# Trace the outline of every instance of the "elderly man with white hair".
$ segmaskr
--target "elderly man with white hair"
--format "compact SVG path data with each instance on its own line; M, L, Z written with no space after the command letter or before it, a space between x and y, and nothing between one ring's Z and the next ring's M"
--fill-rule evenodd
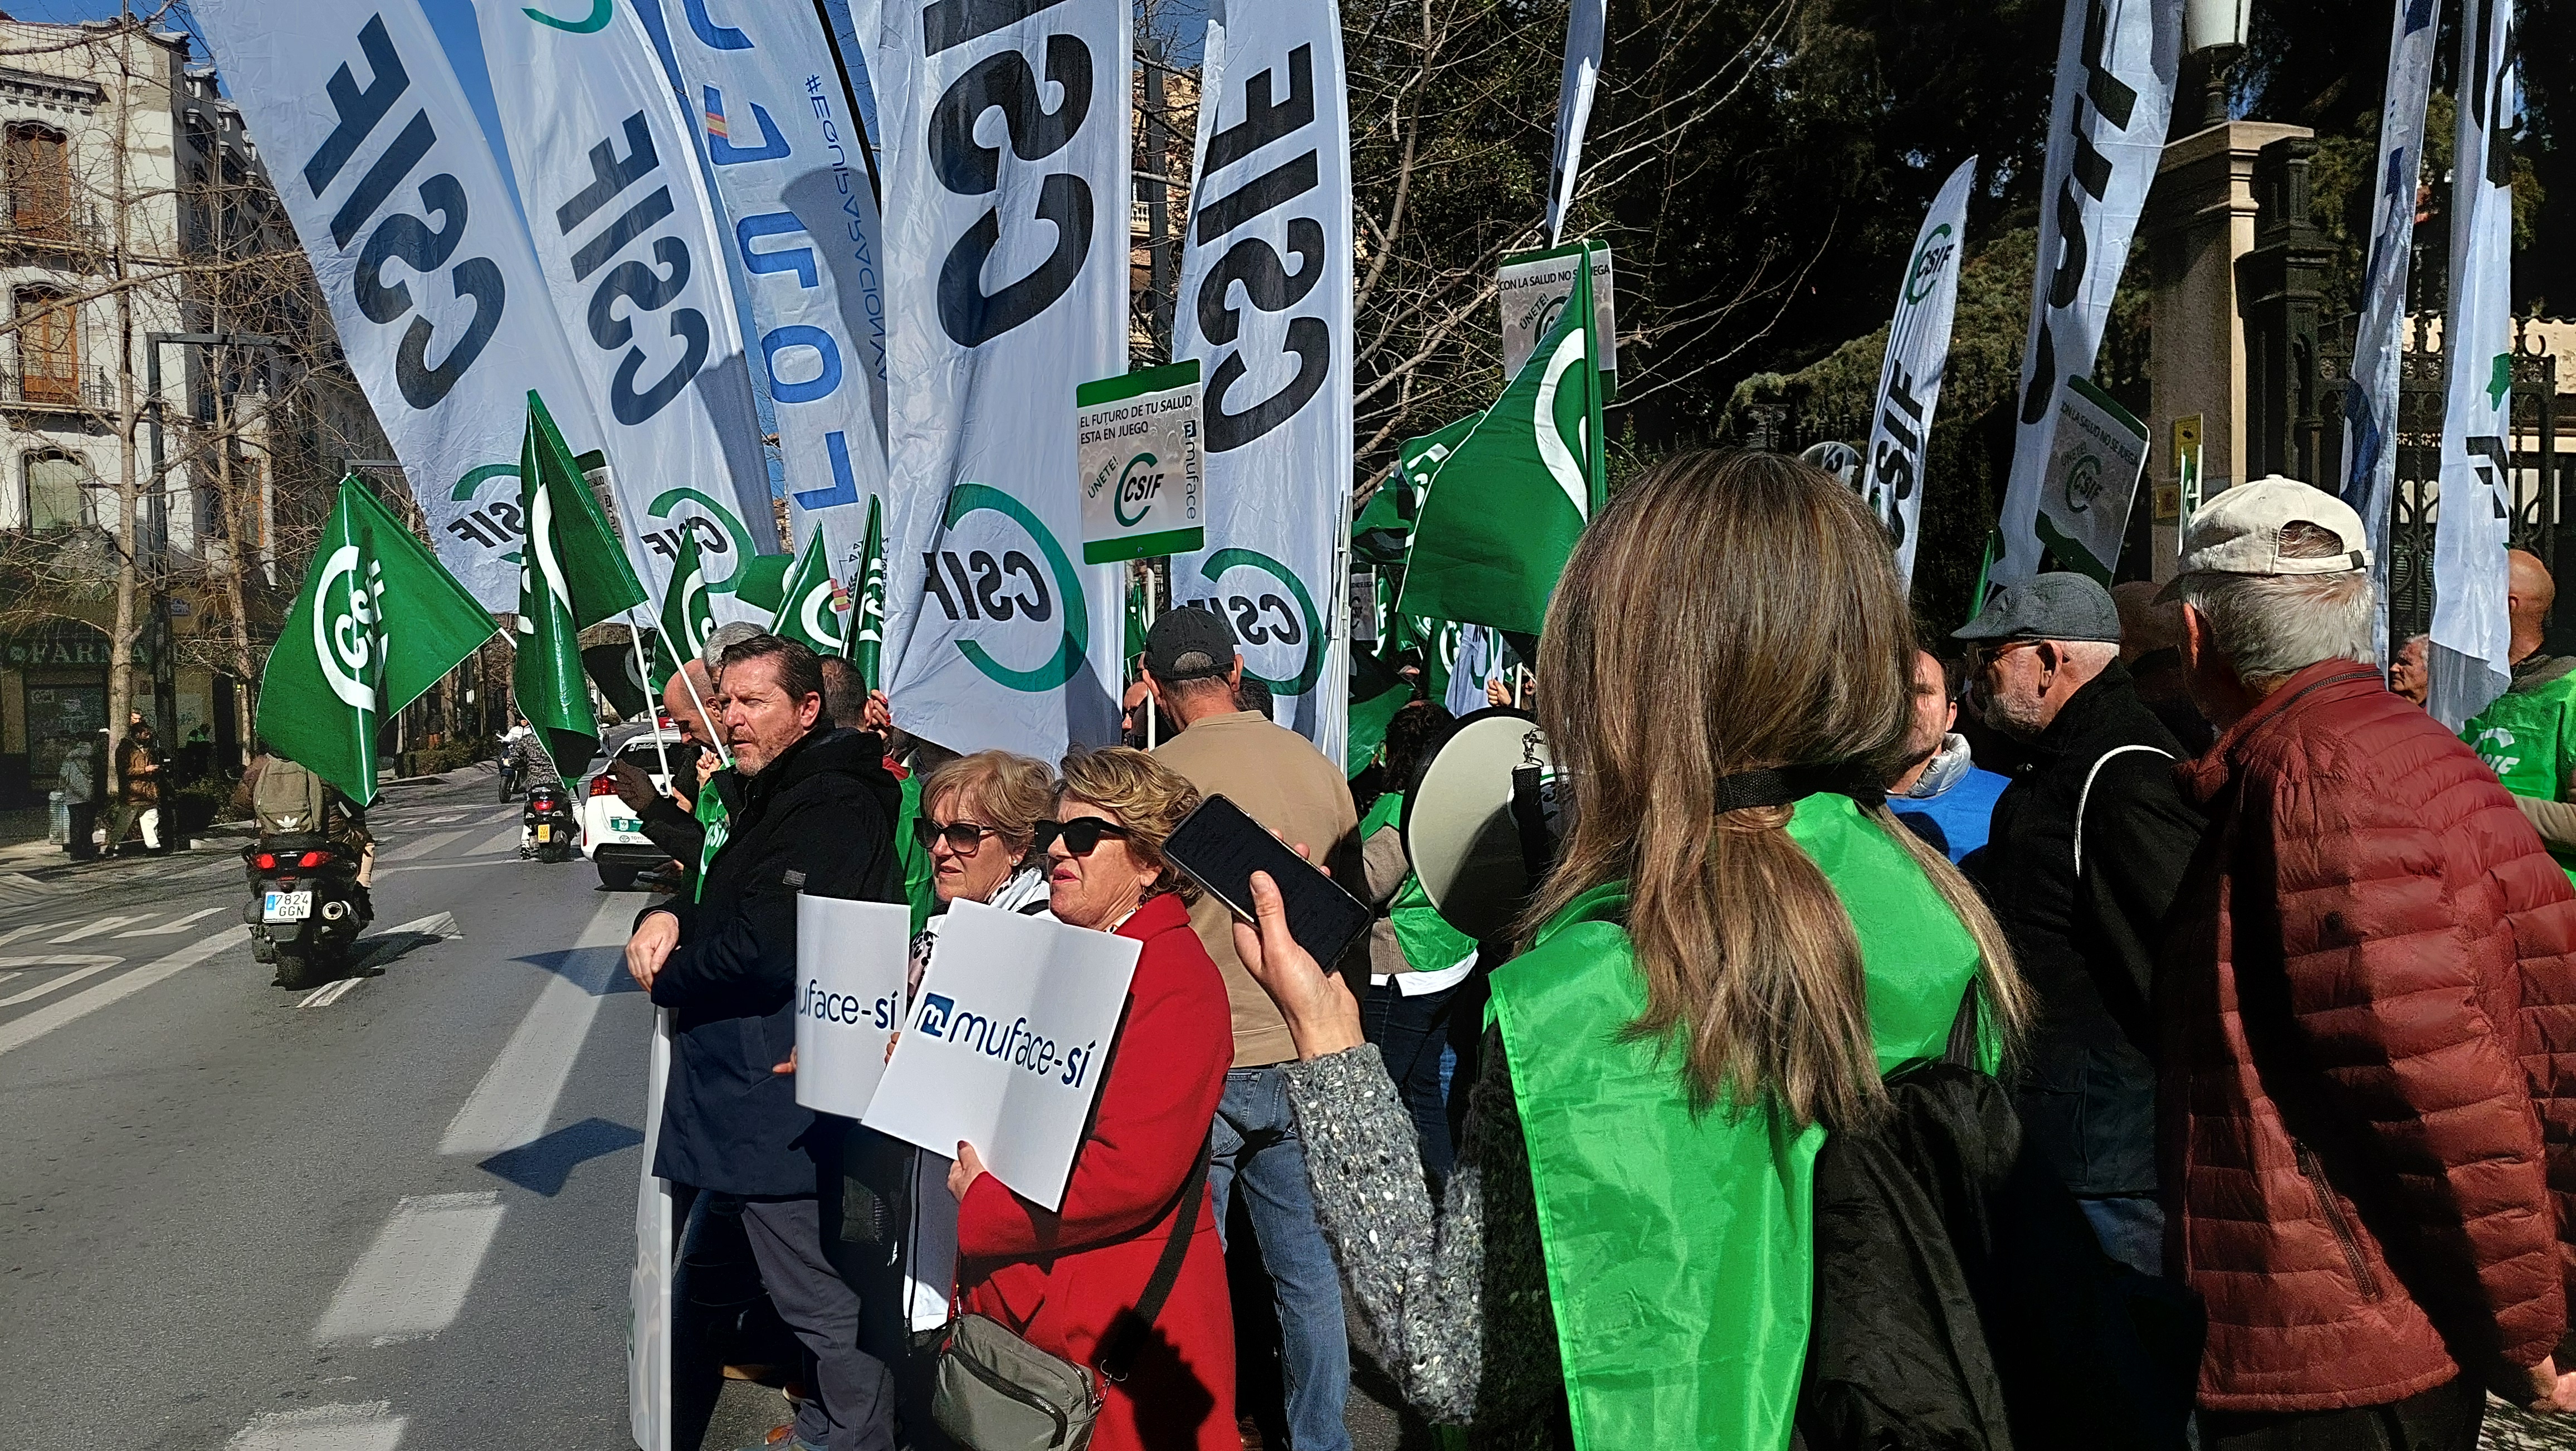
M2543 1412L2576 1408L2576 1374L2561 1378L2551 1356L2566 1328L2568 1138L2576 1122L2576 1077L2551 1050L2576 1039L2576 894L2497 780L2467 745L2381 682L2369 552L2360 518L2333 496L2276 476L2227 490L2193 516L2172 595L2184 604L2185 664L2194 700L2222 733L2180 776L2211 819L2170 917L2160 977L2160 1138L2177 1273L2207 1308L2198 1397L2202 1451L2370 1445L2465 1451L2477 1444L2487 1390Z
M2155 1160L2153 973L2164 915L2202 827L2200 814L2182 800L2172 770L2185 749L2143 701L2119 656L2123 629L2113 599L2096 580L2074 573L2044 573L2000 591L1957 637L1970 642L1973 697L1986 723L2025 745L2026 762L1995 804L1986 853L1972 868L2041 1006L2013 1088L2028 1140L2039 1160L2076 1196L2106 1253L2147 1275L2161 1273L2164 1239Z

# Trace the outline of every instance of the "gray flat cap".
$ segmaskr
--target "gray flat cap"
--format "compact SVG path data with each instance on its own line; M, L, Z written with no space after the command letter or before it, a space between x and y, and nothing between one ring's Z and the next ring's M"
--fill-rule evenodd
M2107 590L2090 576L2069 572L2043 573L1998 592L1970 624L1953 632L1953 638L1972 641L2010 639L2117 642L2122 638L2117 609Z

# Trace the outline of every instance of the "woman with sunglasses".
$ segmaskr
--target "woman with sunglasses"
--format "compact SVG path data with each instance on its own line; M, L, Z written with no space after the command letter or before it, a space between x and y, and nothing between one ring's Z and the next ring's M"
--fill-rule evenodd
M1189 1235L1178 1276L1149 1329L1121 1333L1124 1379L1100 1378L1104 1404L1091 1445L1095 1451L1240 1451L1234 1404L1234 1345L1221 1247L1204 1187L1208 1135L1233 1053L1231 1014L1223 980L1189 924L1187 906L1197 891L1162 854L1162 842L1199 801L1195 788L1142 750L1116 748L1071 754L1063 763L1053 819L1038 822L1034 836L1048 863L1051 911L1066 924L1136 939L1142 945L1089 1129L1074 1159L1059 1211L1024 1200L985 1172L973 1146L962 1144L948 1183L958 1199L959 1299L963 1309L993 1318L1044 1350L1096 1369L1113 1326L1133 1321L1168 1239Z

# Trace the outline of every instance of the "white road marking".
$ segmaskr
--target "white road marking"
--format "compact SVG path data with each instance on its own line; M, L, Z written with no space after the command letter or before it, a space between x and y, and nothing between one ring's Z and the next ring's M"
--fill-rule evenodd
M344 1278L312 1334L316 1345L355 1343L380 1345L432 1335L450 1326L460 1312L505 1212L497 1190L404 1197L376 1238Z
M516 851L520 842L522 828L514 824L503 829L469 851L467 855L477 856Z
M416 824L423 825L435 825L450 824L468 819L472 816L471 812L457 811L459 812L448 812L426 817Z
M364 979L355 975L337 980L309 994L297 1004L299 1008L326 1007L337 1001Z
M480 859L434 862L415 862L386 867L380 866L375 874L379 877L392 873L415 872L424 870L483 869L512 864L488 857Z
M0 873L0 892L12 895L51 895L62 889L60 885L43 882L21 873Z
M137 914L104 916L66 933L49 939L51 944L65 944L79 941L115 928L147 920L153 913L146 912Z
M407 1417L389 1415L390 1403L381 1401L361 1405L333 1404L266 1413L256 1417L227 1443L226 1451L396 1451L407 1426Z
M574 944L575 954L548 981L516 1030L446 1129L438 1151L443 1155L487 1155L535 1141L543 1132L599 1006L599 995L623 964L617 949L626 939L633 908L620 897L604 902Z
M430 834L379 855L380 862L395 862L409 860L426 855L468 834L460 829Z
M16 1049L64 1025L163 980L210 957L248 941L248 928L237 924L154 961L16 1019L0 1025L0 1054Z
M486 822L515 821L522 819L524 809L521 805L514 803L500 807L481 819Z
M0 999L0 1008L14 1006L46 995L117 965L125 960L121 957L88 955L54 955L50 956L0 958L0 966L19 968L54 967L71 967L77 970L56 977L34 988Z
M71 925L65 921L31 924L14 929L4 934L0 934L0 945L5 945L21 937Z
M172 934L185 930L190 923L224 909L220 907L207 907L184 915L158 926L122 931L115 934L118 938L128 938Z

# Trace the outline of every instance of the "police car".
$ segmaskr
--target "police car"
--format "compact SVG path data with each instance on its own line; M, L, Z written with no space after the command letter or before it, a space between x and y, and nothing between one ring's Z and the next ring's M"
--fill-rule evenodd
M580 848L596 867L602 886L611 891L630 890L641 872L667 865L672 858L643 834L641 821L615 792L615 783L606 765L585 778L579 805ZM678 729L665 724L632 735L612 748L607 760L628 763L649 774L657 790L666 789L668 779L663 773L663 752L667 752L673 771L695 757Z

